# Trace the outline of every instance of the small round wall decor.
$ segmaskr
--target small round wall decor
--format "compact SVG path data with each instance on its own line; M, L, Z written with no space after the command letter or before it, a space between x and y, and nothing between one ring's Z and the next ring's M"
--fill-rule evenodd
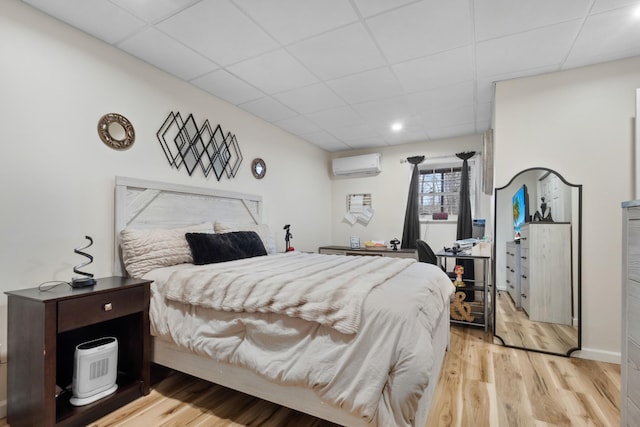
M256 179L261 179L265 176L266 172L266 165L263 159L259 158L257 158L252 161L251 168L253 175Z
M131 123L122 115L115 113L109 113L100 118L97 129L100 138L108 147L118 150L128 149L135 142L135 132Z

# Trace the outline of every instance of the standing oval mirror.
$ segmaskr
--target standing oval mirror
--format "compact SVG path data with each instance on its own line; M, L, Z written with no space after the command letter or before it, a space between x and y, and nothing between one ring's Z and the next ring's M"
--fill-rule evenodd
M506 346L568 356L581 347L581 200L582 186L568 183L559 173L546 168L531 168L518 173L508 184L495 190L494 286L494 336Z

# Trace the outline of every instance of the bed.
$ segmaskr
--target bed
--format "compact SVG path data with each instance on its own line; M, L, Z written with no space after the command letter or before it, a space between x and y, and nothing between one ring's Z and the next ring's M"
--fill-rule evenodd
M153 362L344 426L424 426L449 340L448 299L454 289L448 277L433 265L402 259L311 254L298 252L276 253L272 236L261 222L262 198L258 196L121 177L116 177L115 196L114 274L129 274L153 280L150 310ZM208 242L214 232L260 238L267 253L259 256L194 265L201 257L192 244L195 238ZM184 242L179 250L144 262L141 270L133 269L131 242L149 241L137 237L154 235L187 236L193 258L184 262ZM220 283L225 283L225 298L206 299L203 295L220 295ZM333 295L343 295L328 302L322 292L326 285ZM233 286L250 293L238 298L230 290ZM312 276L317 282L307 283Z

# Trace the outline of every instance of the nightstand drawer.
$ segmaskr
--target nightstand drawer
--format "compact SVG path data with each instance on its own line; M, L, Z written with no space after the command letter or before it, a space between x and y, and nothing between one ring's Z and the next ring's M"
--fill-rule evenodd
M145 310L145 286L137 286L131 288L95 294L91 294L87 296L61 301L58 304L58 332L62 332L97 323Z

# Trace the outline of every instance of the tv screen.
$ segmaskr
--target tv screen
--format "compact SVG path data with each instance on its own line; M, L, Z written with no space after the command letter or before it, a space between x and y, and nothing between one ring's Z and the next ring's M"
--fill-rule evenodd
M519 240L520 234L521 225L525 223L529 217L528 212L528 197L526 185L522 185L514 195L512 201L513 213L514 235L514 240Z

